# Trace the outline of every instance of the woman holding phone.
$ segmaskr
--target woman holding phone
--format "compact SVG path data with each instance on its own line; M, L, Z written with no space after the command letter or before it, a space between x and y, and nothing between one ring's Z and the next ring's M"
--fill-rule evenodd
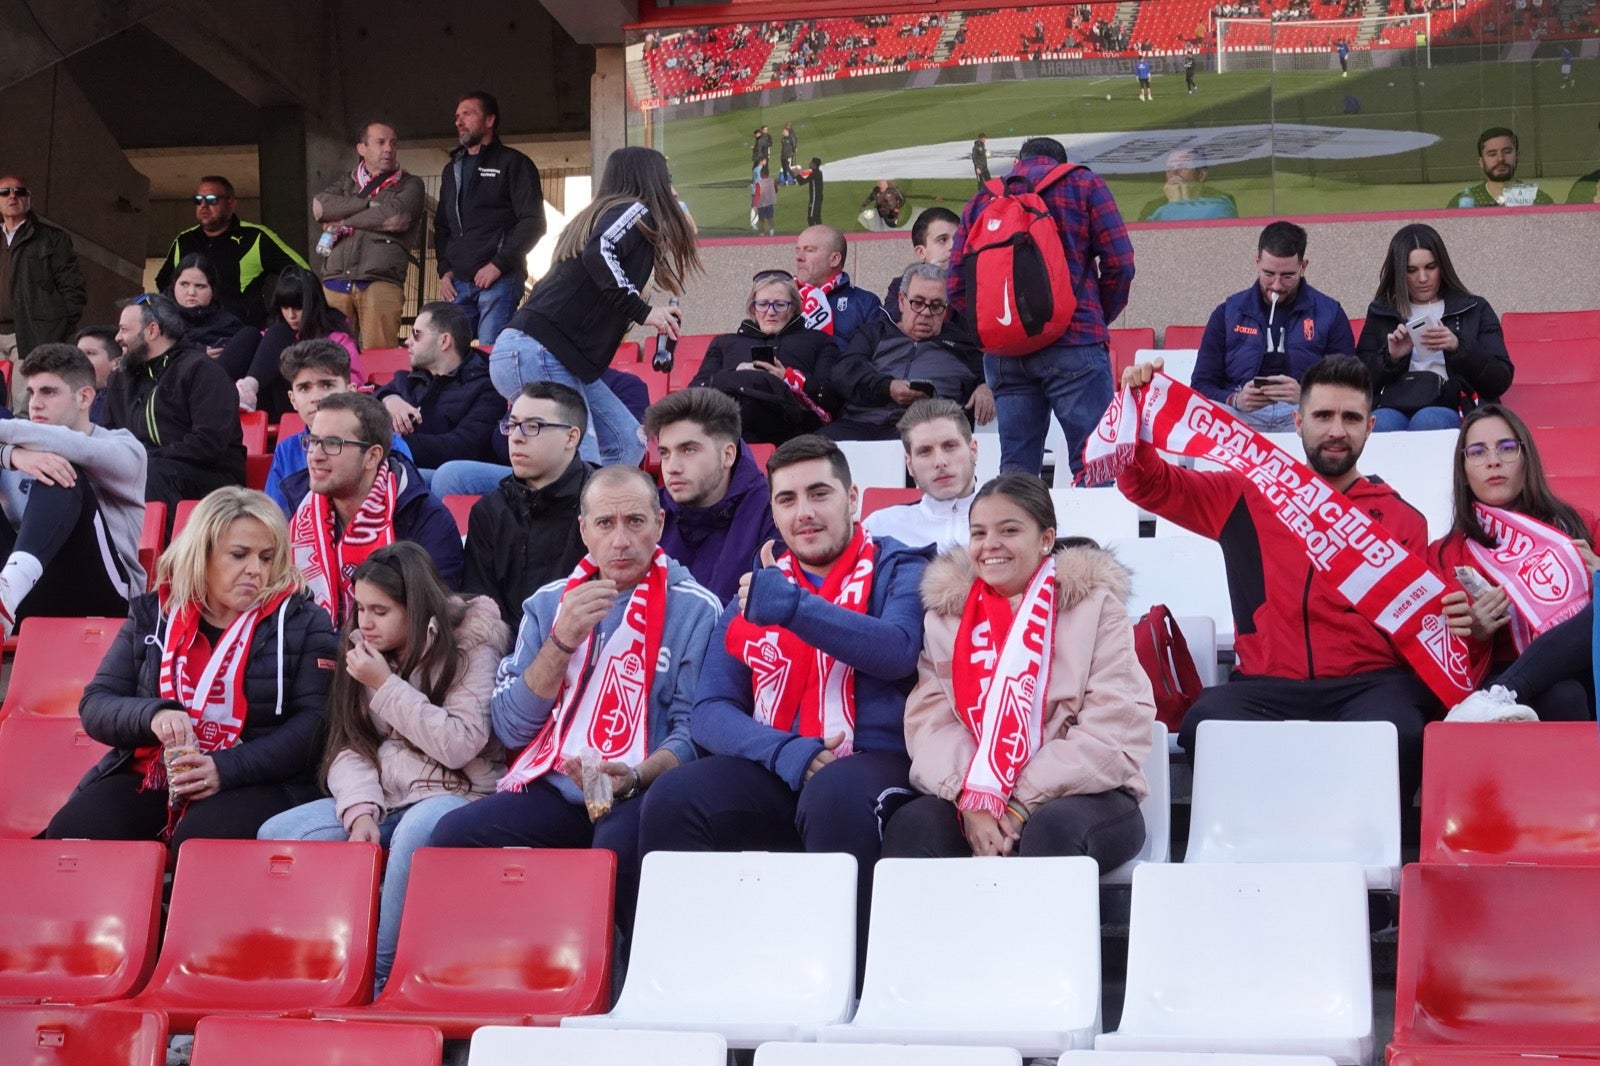
M1512 383L1514 368L1507 351L1499 319L1489 302L1469 292L1456 273L1440 234L1431 226L1419 223L1403 226L1392 239L1356 350L1373 375L1375 431L1455 429L1461 422L1461 415L1481 402L1497 400Z

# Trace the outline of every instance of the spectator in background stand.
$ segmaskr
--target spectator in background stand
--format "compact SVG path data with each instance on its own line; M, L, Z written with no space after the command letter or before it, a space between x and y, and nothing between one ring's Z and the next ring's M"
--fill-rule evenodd
M896 425L905 451L906 468L923 497L915 503L880 508L862 520L863 528L874 537L889 536L912 547L930 544L939 552L968 543L968 517L976 492L976 464L979 446L973 435L971 424L962 408L951 401L935 398L918 400L909 407Z
M891 228L899 226L902 211L905 206L905 198L902 191L886 179L880 179L860 205L864 213L869 207L885 225Z
M178 262L171 290L164 293L173 299L185 321L187 339L205 349L212 358L221 357L232 338L249 328L216 301L217 274L208 257L201 253L191 253ZM224 362L224 367L235 380L246 372L247 367L241 366L237 374ZM236 349L243 352L248 346L240 345Z
M416 317L408 343L411 371L396 374L392 382L375 393L392 417L395 432L406 439L415 463L425 476L451 460L487 462L505 457L496 453L497 426L507 406L490 379L487 355L470 345L468 316L459 305L438 301L425 304Z
M953 211L942 207L930 207L919 213L912 224L911 234L915 261L947 268L955 234L959 228L960 219ZM897 325L901 322L899 300L901 275L897 275L891 280L883 299L884 310ZM957 324L955 318L948 319L951 325Z
M244 222L237 217L234 187L226 177L214 175L201 178L193 198L198 225L182 231L174 238L156 278L156 288L163 292L171 290L179 262L191 253L202 253L210 259L218 276L216 299L222 307L246 324L261 329L268 319L264 298L273 280L289 265L309 269L305 261L273 231L259 224Z
M1569 204L1600 204L1600 168L1580 176L1574 183L1565 202Z
M270 422L275 423L291 408L288 398L288 382L283 379L279 366L282 351L297 341L326 338L342 345L351 355L351 378L358 387L366 383L357 344L343 315L327 306L320 281L308 270L290 266L278 276L271 305L273 324L256 340L247 375L236 383L241 410L266 410ZM225 349L219 359L225 366L235 362L234 349L251 341L250 331L242 331Z
M857 330L876 319L883 318L881 304L875 294L853 285L843 268L849 248L843 233L832 227L813 225L797 236L795 278L802 300L801 312L808 328L832 335L841 347L847 345Z
M0 361L21 359L42 343L64 341L75 331L86 304L86 288L70 236L63 230L40 219L34 211L31 191L24 179L12 173L0 178L0 285Z
M117 341L115 327L92 326L81 329L73 336L72 341L89 360L94 370L97 393L91 412L91 421L97 425L103 425L106 397L105 392L112 374L120 364L123 352Z
M776 232L774 219L777 196L776 184L770 175L770 168L763 162L757 169L757 177L753 187L753 198L755 213L755 222L752 228L759 234L764 233L769 236L775 236Z
M1446 206L1456 208L1514 205L1547 205L1555 203L1550 195L1534 183L1516 181L1516 173L1519 160L1520 142L1515 132L1505 127L1494 127L1484 131L1478 138L1478 161L1485 179L1477 185L1466 188Z

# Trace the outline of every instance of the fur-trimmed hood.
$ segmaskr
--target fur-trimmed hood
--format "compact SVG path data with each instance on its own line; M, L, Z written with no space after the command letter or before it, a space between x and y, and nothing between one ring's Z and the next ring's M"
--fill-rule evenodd
M1119 603L1126 604L1131 593L1131 573L1107 550L1084 547L1071 547L1058 550L1054 556L1060 593L1057 599L1058 613L1070 610L1092 593L1102 589L1111 593ZM921 594L925 609L945 616L958 617L962 614L969 591L976 578L975 569L965 548L961 547L944 552L928 566L921 584Z

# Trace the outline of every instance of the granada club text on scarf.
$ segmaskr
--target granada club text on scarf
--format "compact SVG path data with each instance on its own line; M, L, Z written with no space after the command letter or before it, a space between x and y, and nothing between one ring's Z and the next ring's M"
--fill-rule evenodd
M1416 674L1450 708L1474 691L1467 643L1448 629L1440 604L1447 591L1445 582L1368 515L1306 466L1222 407L1159 371L1146 387L1120 390L1085 446L1083 479L1090 482L1111 480L1131 461L1137 441L1143 440L1164 451L1210 460L1238 473L1271 504L1274 517L1300 541L1319 579L1329 583L1359 614L1385 632Z
M1514 645L1519 653L1538 635L1579 613L1591 600L1590 575L1586 565L1567 535L1524 514L1477 503L1474 510L1481 528L1497 540L1493 549L1470 539L1466 543L1475 561L1507 594L1512 604L1511 629Z

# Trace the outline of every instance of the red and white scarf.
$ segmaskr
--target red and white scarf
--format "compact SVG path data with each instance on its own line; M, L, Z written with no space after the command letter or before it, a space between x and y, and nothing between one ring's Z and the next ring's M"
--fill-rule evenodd
M354 571L371 553L394 542L394 513L398 490L396 476L392 471L382 468L352 521L335 542L335 509L327 496L310 491L297 510L290 527L291 550L295 564L300 569L316 602L327 610L336 627L343 623L350 606L350 594Z
M389 188L399 183L405 176L404 170L398 167L387 174L375 175L369 170L364 161L358 163L352 174L352 179L358 190L357 195L373 199ZM354 233L354 228L343 224L334 227L335 242Z
M834 289L849 284L849 276L842 271L820 285L811 285L795 280L801 296L801 313L807 328L831 335L835 332L832 306L827 298Z
M1449 708L1473 692L1467 644L1448 630L1440 604L1447 590L1444 581L1367 514L1296 459L1222 407L1160 372L1149 385L1137 390L1124 388L1117 394L1085 446L1083 479L1090 481L1112 480L1132 458L1137 442L1143 440L1162 450L1210 460L1239 473L1272 504L1274 517L1303 545L1319 579L1331 585L1359 614L1385 632L1416 674Z
M648 757L648 711L667 609L667 555L657 547L646 575L635 587L621 622L598 651L593 629L570 659L554 706L542 729L496 786L498 791L522 791L526 785L586 748L595 748L601 758L634 767ZM563 597L599 573L591 555L581 560L563 588ZM561 616L559 604L551 626Z
M823 408L806 393L805 389L807 381L806 375L794 367L785 367L783 377L784 382L805 408L817 416L822 424L831 423L833 416Z
M1468 549L1484 573L1505 591L1512 602L1511 633L1516 648L1520 653L1538 635L1579 613L1592 598L1590 573L1567 535L1522 513L1475 504L1476 518L1483 529L1497 540L1493 549L1468 539Z
M725 636L725 649L752 670L753 718L763 724L802 736L826 739L841 733L845 739L833 753L842 758L852 751L855 717L854 668L811 646L783 626L756 626L739 613L732 621ZM852 538L818 590L800 574L793 554L785 554L775 564L791 582L832 604L865 615L874 577L876 547L858 523Z
M1042 745L1056 614L1055 562L1051 556L1035 572L1014 615L1009 600L978 579L968 594L954 646L952 681L956 714L976 738L977 746L956 805L962 810L981 810L1001 819L1023 768Z

